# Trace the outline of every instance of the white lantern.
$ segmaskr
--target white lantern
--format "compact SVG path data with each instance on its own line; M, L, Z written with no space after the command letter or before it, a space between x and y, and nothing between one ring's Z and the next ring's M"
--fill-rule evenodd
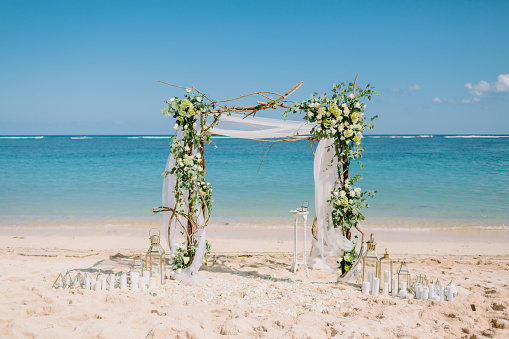
M161 247L160 242L160 234L158 229L150 229L149 233L151 245L147 252L146 257L146 269L150 272L150 276L158 279L160 284L165 284L166 279L165 256L165 250ZM151 235L151 230L155 230L159 233L156 235Z

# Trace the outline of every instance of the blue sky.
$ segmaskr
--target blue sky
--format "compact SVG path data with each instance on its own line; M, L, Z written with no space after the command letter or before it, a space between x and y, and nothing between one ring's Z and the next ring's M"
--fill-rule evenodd
M2 1L0 7L0 134L173 134L172 120L161 115L164 99L184 95L183 91L155 82L161 80L185 86L195 86L218 100L256 91L284 92L301 80L305 83L291 98L295 100L307 99L310 93L328 91L334 83L353 79L359 73L359 84L372 83L380 94L369 104L367 114L379 115L373 134L509 134L509 19L509 1L165 1ZM279 117L280 112L270 111L265 116Z

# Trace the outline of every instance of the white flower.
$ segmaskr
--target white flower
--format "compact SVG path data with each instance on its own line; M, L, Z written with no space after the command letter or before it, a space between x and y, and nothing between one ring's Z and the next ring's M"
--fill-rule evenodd
M346 194L347 193L343 190L341 190L339 194L340 194L341 197L344 197Z
M197 170L198 168L198 166L196 165L194 165L192 166L194 170Z
M168 101L172 102L176 99L173 97Z
M191 149L187 146L185 146L184 150L187 151L189 151Z
M177 274L181 274L182 273L182 269L180 268L179 268L176 270L175 271Z
M347 179L344 184L344 186L348 188L349 186L349 182Z
M343 208L343 212L347 213L345 212L347 212L347 208L345 208L347 207Z
M342 135L340 139L342 140L345 140L345 137L343 136Z
M344 113L345 115L349 115L350 111L348 107L345 107L344 109Z
M190 93L192 90L192 88L186 88L187 93Z
M336 124L336 120L332 120L331 123L331 125L333 128Z
M326 113L327 118L328 117L332 114L328 111Z
M319 133L320 133L322 129L320 128L322 127L317 127L316 131Z
M359 102L358 101L355 105L356 108L360 108L361 106Z
M364 103L363 108L366 108L366 104L365 105Z
M350 191L349 193L351 197L355 197L356 194L354 190Z
M175 130L177 130L179 126L178 124L175 124L174 127Z
M348 107L346 103L344 103L341 105L343 108L347 108Z
M202 172L200 171L204 171L203 170L202 166L198 166L197 170L198 168L198 171Z
M308 117L312 117L313 115L313 113L312 112L308 112L307 116L308 114Z
M357 187L353 190L357 193L360 193L361 192L361 188L359 187Z
M351 204L354 202L352 201L354 200L350 199L349 202Z
M338 127L338 131L340 132L344 130L344 128L343 124L340 124Z
M334 191L333 194L334 196L338 196L338 192L336 191Z
M197 122L193 123L193 128L196 128L197 124L195 123Z
M196 153L195 157L199 159L201 158L201 153Z
M316 118L318 119L316 120L321 120L322 119L322 115L320 114L318 114Z
M355 215L357 215L358 211L355 209L353 209L352 213Z
M196 100L199 102L201 102L202 98L200 97L196 97Z
M187 125L184 125L183 128L185 131L187 129Z
M349 126L349 122L347 121L345 121L344 124L345 126Z
M353 93L349 95L349 98L352 99L355 97Z
M186 264L187 265L190 259L189 257L185 256L183 258L184 264Z

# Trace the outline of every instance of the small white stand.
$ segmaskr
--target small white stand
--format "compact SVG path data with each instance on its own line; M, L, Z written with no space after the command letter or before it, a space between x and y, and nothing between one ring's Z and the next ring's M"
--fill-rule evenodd
M302 264L306 270L307 275L308 271L306 252L306 227L307 217L310 212L303 212L295 210L290 211L293 215L295 221L294 226L294 258L291 270L294 273L296 273L298 265ZM297 228L298 224L298 220L301 215L304 221L303 230L303 247L302 260L300 261L298 260L297 245L298 235Z

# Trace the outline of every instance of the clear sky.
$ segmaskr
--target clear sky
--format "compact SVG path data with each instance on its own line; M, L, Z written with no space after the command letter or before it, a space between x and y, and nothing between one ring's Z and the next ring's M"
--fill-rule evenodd
M15 1L1 0L0 8L0 134L173 134L171 119L162 116L163 100L185 92L156 82L161 80L185 86L194 86L217 99L225 99L255 91L284 92L301 80L305 83L291 98L298 101L308 98L310 93L328 91L334 83L353 79L359 73L359 84L372 83L380 94L368 106L367 114L378 114L374 134L509 134L509 1L164 1ZM265 116L280 117L279 112L270 111Z

